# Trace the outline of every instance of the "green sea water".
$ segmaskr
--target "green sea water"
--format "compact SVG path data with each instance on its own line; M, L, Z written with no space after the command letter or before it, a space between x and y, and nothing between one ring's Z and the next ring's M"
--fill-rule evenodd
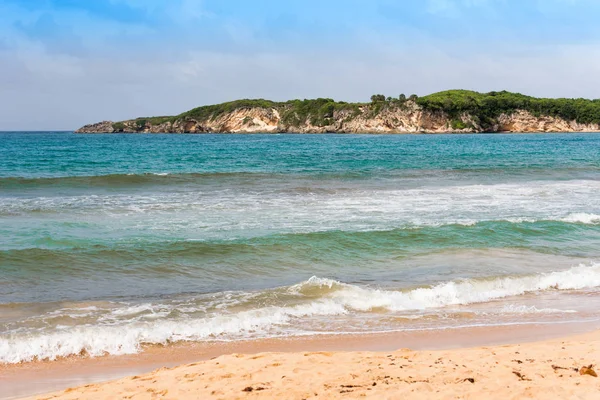
M464 135L81 135L68 133L0 133L0 364L77 355L127 354L141 351L144 344L245 339L287 336L454 328L466 326L597 321L600 316L589 300L597 304L600 285L600 134Z

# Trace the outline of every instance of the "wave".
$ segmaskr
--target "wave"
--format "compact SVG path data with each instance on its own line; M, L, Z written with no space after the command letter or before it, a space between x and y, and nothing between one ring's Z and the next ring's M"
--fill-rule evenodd
M114 188L133 187L191 184L202 184L212 181L224 184L241 182L248 184L255 180L270 180L280 178L283 185L282 191L292 193L311 192L315 189L314 185L293 187L285 185L287 180L296 178L305 183L314 178L313 174L305 172L283 171L279 172L257 171L216 171L214 172L160 172L128 173L97 175L83 175L36 177L0 177L0 189L11 189L20 190L24 189L63 188ZM364 174L357 172L329 172L329 173L316 173L317 181L309 181L316 184L324 179L343 179L362 178Z
M256 176L265 174L246 172L217 172L195 173L151 173L146 173L113 174L101 175L77 176L41 177L32 178L28 177L0 177L0 189L25 189L50 187L54 188L59 187L79 187L83 188L100 187L114 187L152 185L170 185L196 181L208 178L224 178Z
M313 287L335 289L330 293L330 297L350 309L357 311L369 311L375 309L384 309L390 311L422 310L457 305L464 305L488 302L488 301L530 293L551 290L575 290L600 287L600 263L589 266L580 265L569 270L522 277L510 277L481 280L472 279L461 281L453 281L430 287L414 289L406 292L371 289L345 284L335 281L313 277L307 282L291 288L298 291L309 290Z
M454 221L450 221L443 223L437 223L428 224L426 225L439 227L447 225L475 226L482 223L501 223L506 222L512 224L528 224L543 223L562 222L570 224L596 225L600 224L600 215L591 213L572 213L565 216L556 215L552 216L534 217L509 217L502 219L488 220L458 219Z
M78 215L77 220L89 222L91 233L101 237L116 231L136 233L160 232L179 238L206 240L266 236L277 233L301 233L331 231L372 231L455 225L471 225L489 221L527 222L552 221L590 225L600 224L596 195L600 189L600 181L577 181L544 183L450 186L400 189L393 183L387 189L368 187L349 187L342 183L331 186L322 185L307 191L299 183L276 179L272 182L253 179L241 179L234 184L223 184L222 180L212 185L191 188L184 185L145 192L118 190L79 194L65 190L61 195L33 196L26 191L16 196L0 196L0 216L18 217L13 221L18 225L21 217L47 215L52 217L49 227L61 232L66 232L63 223ZM281 192L286 186L295 190L294 194ZM14 236L22 234L20 226L16 225ZM150 179L170 179L172 176L156 176ZM98 228L106 232L95 232Z
M573 213L564 218L560 219L564 222L571 223L576 223L593 225L600 224L600 215L596 214L584 213Z
M173 307L161 306L162 314L140 319L139 314L153 308L148 306L123 306L110 312L111 318L100 319L95 323L67 327L48 332L17 330L0 338L0 363L17 363L38 360L54 360L61 357L84 354L92 356L132 354L141 351L144 345L158 344L163 345L184 341L233 340L288 335L311 334L302 328L308 319L317 317L356 316L367 313L403 313L414 314L427 310L443 310L447 307L483 303L505 298L550 291L563 291L587 289L600 287L600 264L574 266L569 270L533 275L452 281L432 286L399 291L357 286L325 278L313 277L297 285L250 294L238 293L239 301L234 301L235 293L223 294L229 305L215 308L215 312L199 318L186 315L170 318L174 311ZM500 313L563 313L571 310L539 309L528 307L501 308ZM177 310L185 314L187 305ZM74 309L70 308L64 311L72 314ZM86 312L93 310L87 305Z
M164 278L170 274L176 274L193 269L217 278L224 275L243 276L249 271L245 265L252 265L251 271L262 271L267 274L275 269L282 270L292 259L310 268L310 260L328 260L335 263L356 264L375 256L381 259L399 260L418 254L424 250L495 248L529 249L538 252L553 253L586 248L590 243L578 239L583 235L598 235L594 219L587 215L583 222L542 221L535 222L519 221L489 221L470 224L453 224L441 226L408 227L390 230L335 231L278 234L227 240L210 240L198 239L172 240L150 237L145 239L121 237L113 240L109 237L101 237L97 239L70 237L65 239L48 236L29 239L10 248L0 250L0 265L10 265L13 270L39 273L39 279L43 279L49 272L58 270L81 276L108 268L112 274L130 276L138 272L146 278L154 276ZM555 241L548 243L539 242L540 231ZM402 243L402 248L398 249L398 243ZM311 255L311 259L306 258L307 253Z
M291 259L305 260L307 251L314 257L335 261L353 260L376 255L383 258L386 254L394 258L409 256L423 249L472 248L527 248L545 252L587 246L586 242L575 240L580 234L596 235L595 222L563 222L561 218L556 221L488 221L471 224L452 224L441 226L408 226L400 229L384 230L305 232L267 235L249 238L207 240L203 239L167 240L151 237L145 239L121 237L111 240L108 236L97 239L70 237L65 239L48 236L30 239L7 249L0 250L0 264L10 265L23 271L34 269L41 271L55 267L63 271L84 271L95 270L98 266L115 265L131 265L132 260L143 269L144 274L178 272L181 266L178 261L188 268L191 263L208 268L216 262L219 268L226 268L230 261L240 269L241 263L252 264L255 268L284 265ZM539 231L559 242L560 248L538 242ZM111 272L130 274L130 269L113 268ZM398 249L398 243L402 243L402 249Z
M507 174L506 168L470 168L448 169L408 169L404 168L392 169L370 168L355 170L318 169L287 169L276 170L262 169L189 172L178 171L158 172L114 173L101 175L29 176L0 176L0 189L26 189L67 187L89 189L94 187L101 188L156 185L177 185L189 183L200 184L215 180L221 183L234 182L248 182L255 179L272 181L275 177L282 182L297 180L307 186L299 186L299 190L310 190L324 181L350 184L354 181L364 183L366 178L370 185L385 187L385 183L390 181L403 182L417 188L430 181L436 184L452 182L457 185L463 185L467 182L477 185L483 174L487 179L496 174L508 183L528 183L533 179L536 183L551 182L558 176L562 180L597 181L597 167L588 166L584 168L561 168L562 175L554 169L541 168L537 169L528 166L527 170L515 169L513 175ZM285 191L295 192L296 187L285 185Z

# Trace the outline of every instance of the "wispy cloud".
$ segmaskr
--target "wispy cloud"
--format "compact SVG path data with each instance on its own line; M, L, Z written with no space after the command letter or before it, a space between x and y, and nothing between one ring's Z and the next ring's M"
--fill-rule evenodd
M195 106L245 97L262 97L280 99L324 96L350 100L366 100L374 91L394 95L402 93L425 93L452 88L487 90L505 89L546 96L596 97L600 86L593 78L600 74L600 28L593 15L600 15L600 4L587 0L442 0L412 1L372 0L290 1L260 0L249 2L238 0L100 0L89 2L71 0L0 0L0 129L69 129L91 121L180 112Z

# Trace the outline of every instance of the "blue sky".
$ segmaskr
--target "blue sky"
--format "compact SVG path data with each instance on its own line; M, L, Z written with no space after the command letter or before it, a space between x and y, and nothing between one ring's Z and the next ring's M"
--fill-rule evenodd
M366 101L374 92L395 96L401 93L426 94L444 89L463 88L484 91L505 89L539 96L600 98L600 0L279 0L0 0L0 130L21 129L73 129L85 123L106 119L117 120L131 117L179 113L195 106L242 98L266 98L275 99L327 97L352 101Z

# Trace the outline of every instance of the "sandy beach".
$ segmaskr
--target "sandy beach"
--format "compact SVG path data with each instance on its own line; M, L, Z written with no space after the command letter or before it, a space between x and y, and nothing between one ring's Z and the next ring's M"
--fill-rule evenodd
M600 79L600 0L245 1L241 0L0 0L0 211L0 400L158 400L487 399L600 400Z
M138 135L89 136L32 132L25 134L1 134L8 163L0 179L0 399L92 399L401 398L600 398L597 377L580 374L581 368L599 363L600 317L600 205L597 199L600 188L600 135L544 135L352 136L334 135Z
M433 351L415 351L407 349L381 352L308 351L278 352L254 354L232 354L172 368L161 368L152 372L105 383L91 384L46 395L30 397L36 399L218 399L273 398L299 399L320 398L375 398L394 399L406 396L411 399L452 398L492 398L515 399L528 398L551 399L597 399L600 394L600 380L589 374L581 374L582 368L596 364L600 358L600 330L592 333L538 342Z

